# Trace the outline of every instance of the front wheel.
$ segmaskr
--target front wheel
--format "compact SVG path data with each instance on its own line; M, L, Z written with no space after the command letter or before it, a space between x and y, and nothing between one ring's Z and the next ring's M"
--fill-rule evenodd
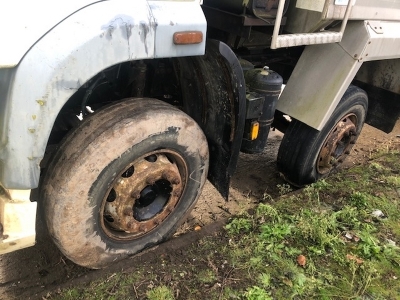
M359 136L365 120L368 103L367 95L364 91L357 87L351 85L347 90L331 116L321 131L319 131L297 120L293 120L286 131L279 149L277 161L279 170L287 181L296 186L301 186L312 183L327 176L344 161Z
M176 108L158 100L150 99L128 99L104 108L90 116L62 142L50 165L42 186L42 197L48 229L56 244L67 257L79 265L92 268L102 268L115 261L159 243L170 237L193 207L197 200L207 177L208 165L208 148L205 136L194 120Z

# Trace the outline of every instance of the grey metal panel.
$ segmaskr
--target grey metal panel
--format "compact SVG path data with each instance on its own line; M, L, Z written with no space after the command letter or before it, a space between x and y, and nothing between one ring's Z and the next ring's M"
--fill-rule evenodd
M285 28L288 32L295 33L303 33L314 32L322 29L336 20L343 20L347 6L340 5L336 5L336 0L314 0L310 2L309 0L297 0L290 3L287 23ZM356 0L355 4L352 8L349 18L349 20L367 20L400 21L400 0Z
M361 63L348 54L339 44L327 44L323 45L308 46L303 53L285 88L282 93L277 105L277 109L310 126L320 130L328 119L356 73L361 65Z
M381 59L400 58L400 20L396 22L390 22L388 21L372 23L370 20L365 22L369 37L370 37L370 43L367 44L363 57L364 61L368 61ZM380 30L376 30L375 27L378 29Z
M341 43L335 44L308 46L303 53L278 102L277 109L307 124L312 127L320 130L328 119L364 61L400 58L400 22L388 22L372 23L368 21L353 21L348 24Z
M352 10L350 17L350 19L355 20L395 20L400 21L400 0L357 0L355 5Z
M340 45L349 55L355 59L359 59L361 56L367 45L370 40L366 27L363 21L353 21L348 23L347 27L341 41Z

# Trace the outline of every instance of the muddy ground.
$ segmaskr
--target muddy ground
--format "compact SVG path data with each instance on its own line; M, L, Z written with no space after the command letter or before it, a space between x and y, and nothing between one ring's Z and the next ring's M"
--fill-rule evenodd
M217 230L225 219L236 213L244 210L268 195L275 197L279 195L280 191L279 185L286 184L276 170L276 156L282 136L279 132L271 132L269 141L265 153L258 155L240 154L237 171L232 180L230 192L230 199L227 203L208 181L196 207L190 216L177 233L173 242L167 242L160 246L154 251L149 251L139 257L121 262L112 267L113 271L135 264L160 251L164 247L181 248L213 230ZM54 245L48 236L38 215L37 238L37 244L33 247L0 256L0 299L19 299L23 298L40 299L48 291L55 290L60 286L65 286L81 280L90 280L112 270L93 271L75 265L63 256ZM388 135L366 125L350 156L345 163L344 168L367 162L375 148L382 150L400 144L400 121L394 131ZM195 228L203 230L193 232Z

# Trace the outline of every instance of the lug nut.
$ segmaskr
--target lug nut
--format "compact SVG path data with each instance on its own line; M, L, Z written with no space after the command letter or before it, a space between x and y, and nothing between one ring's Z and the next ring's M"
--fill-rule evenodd
M150 177L146 179L146 183L150 185L154 185L155 183L155 179L151 177Z
M133 216L133 212L132 209L127 207L128 208L125 208L123 212L125 216Z
M176 177L172 179L171 182L173 184L180 184L180 179L177 177Z
M132 198L136 199L140 199L141 195L140 197L140 193L136 192L132 192L131 195Z
M173 195L177 197L179 197L180 196L182 191L181 190L177 190L173 192Z
M173 177L170 173L169 171L164 171L162 175L163 179L170 181L171 181Z

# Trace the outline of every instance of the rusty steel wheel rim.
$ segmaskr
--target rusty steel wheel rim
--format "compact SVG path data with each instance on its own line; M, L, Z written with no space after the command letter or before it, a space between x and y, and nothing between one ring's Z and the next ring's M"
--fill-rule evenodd
M322 174L326 174L328 173L339 164L343 162L346 157L350 152L351 149L357 138L357 116L352 113L343 117L336 125L331 131L328 136L324 142L317 161L317 169L318 173Z
M130 164L117 176L102 202L101 213L101 218L102 227L106 234L110 237L117 240L130 240L138 238L150 232L160 225L174 210L178 203L185 188L187 177L187 167L183 158L177 153L173 151L165 149L151 152L137 159Z

